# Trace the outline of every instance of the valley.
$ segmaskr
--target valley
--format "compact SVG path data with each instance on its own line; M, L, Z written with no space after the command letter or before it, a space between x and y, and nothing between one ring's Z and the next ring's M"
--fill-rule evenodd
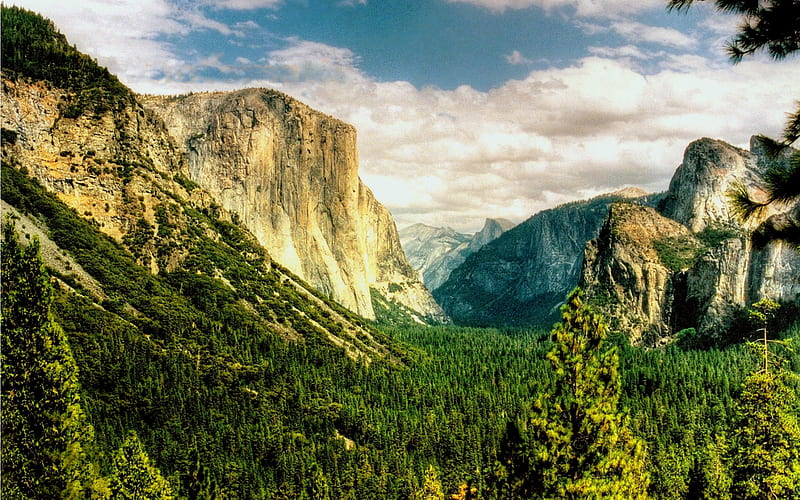
M3 6L2 131L2 496L12 498L457 499L574 498L756 498L767 487L790 499L800 491L800 432L797 425L800 324L800 259L795 240L800 202L791 197L772 203L764 180L796 168L794 148L771 154L766 139L754 136L748 151L705 137L690 143L665 193L629 188L544 209L517 225L488 213L482 230L468 234L418 223L398 230L394 218L360 178L355 128L276 90L252 89L167 96L139 95L68 41L51 21L23 8ZM745 222L730 200L734 188L756 197L761 209ZM766 455L754 435L771 439Z

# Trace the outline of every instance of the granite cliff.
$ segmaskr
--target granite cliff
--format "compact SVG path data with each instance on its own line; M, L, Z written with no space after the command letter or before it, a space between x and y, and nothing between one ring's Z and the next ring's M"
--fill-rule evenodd
M434 291L434 295L450 317L460 323L485 325L512 324L531 324L550 325L565 294L578 284L585 244L598 234L610 205L620 199L639 199L642 203L651 201L643 191L629 188L618 192L597 197L590 200L571 203L538 213L505 233L470 256L450 274L449 279Z
M680 330L692 328L704 339L712 343L729 331L742 309L764 297L795 307L800 300L800 255L792 245L773 237L777 227L797 226L798 204L772 206L760 217L743 225L732 212L726 193L737 184L743 185L756 198L760 196L761 174L769 160L755 137L748 152L717 140L702 139L690 144L661 204L661 214L644 208L622 205L612 206L599 237L587 245L581 283L589 295L613 318L617 327L628 334L634 343L656 347L674 340Z
M417 277L403 255L393 218L358 177L358 160L355 128L321 113L279 92L260 89L249 89L235 92L195 94L177 97L148 97L144 99L145 107L161 118L187 159L188 178L210 193L221 206L234 213L276 260L327 295L367 318L375 318L370 288L392 302L411 310L417 319L428 321L446 321L446 317Z
M514 226L512 222L505 219L497 219L487 218L481 231L474 234L466 234L457 232L449 227L439 228L421 224L417 224L401 229L399 233L401 243L409 262L416 271L420 273L425 284L430 290L434 290L446 281L453 269L459 266L467 257L498 237L506 231Z

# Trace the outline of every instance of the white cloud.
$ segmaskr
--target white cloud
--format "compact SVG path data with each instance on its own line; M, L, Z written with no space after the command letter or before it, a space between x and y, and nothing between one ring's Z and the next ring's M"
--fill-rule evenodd
M659 0L640 0L636 1L624 0L445 0L449 3L465 3L484 8L497 13L502 13L508 10L519 10L537 7L549 12L558 9L568 7L573 8L578 16L585 17L612 17L640 12L656 7L663 7L663 2Z
M363 79L363 75L356 67L358 59L351 50L296 38L290 38L288 48L270 52L266 60L267 65L270 69L279 73L283 81L301 81L306 80L327 81L331 80L340 81L350 81Z
M665 56L665 52L652 52L643 50L638 47L631 45L625 45L627 46L615 47L595 47L591 46L587 49L590 54L601 57L608 58L628 58L646 60Z
M521 54L518 50L514 50L509 54L505 55L504 57L509 64L514 65L525 65L530 64L533 62Z
M187 34L191 29L191 22L181 19L181 14L166 0L83 0L79 2L52 0L15 0L15 4L39 13L52 20L69 41L96 58L100 64L113 69L123 82L129 83L147 79L162 73L175 79L187 69L185 63L175 56L169 46L157 40L162 33Z
M610 28L615 32L627 40L634 43L639 43L644 42L658 44L665 46L684 49L694 46L696 42L693 38L683 33L671 28L652 26L629 20L612 22Z
M416 88L404 82L379 83L365 79L355 84L308 82L282 88L319 109L354 124L359 131L361 174L380 200L390 207L401 226L419 221L466 230L478 229L485 216L503 216L519 221L537 211L558 203L631 185L653 191L665 189L689 142L704 136L716 137L746 148L751 133L777 134L796 94L796 81L800 81L800 61L785 61L778 72L774 63L750 61L734 66L702 66L690 56L691 73L667 67L654 74L641 74L630 62L590 56L567 68L533 71L523 80L511 81L486 93L465 86L452 91Z
M283 0L208 0L206 3L218 9L239 10L251 10L263 8L274 9L279 7L283 2Z
M629 34L632 43L618 48L594 47L589 56L565 67L531 71L526 77L485 92L464 85L456 89L417 88L407 82L378 82L364 74L353 51L296 38L288 40L288 48L267 53L261 61L243 58L227 64L221 57L204 55L203 64L229 75L227 81L198 79L189 64L173 55L168 45L158 41L159 34L200 29L164 0L138 0L127 5L116 0L86 0L79 2L29 0L25 6L50 16L79 48L92 54L138 92L165 93L250 87L273 87L358 127L360 172L377 197L393 211L400 226L419 221L468 231L478 229L486 216L500 216L520 221L539 210L577 198L632 185L649 190L664 190L688 142L704 136L716 137L744 147L752 133L778 134L797 94L800 66L798 58L775 64L759 57L734 66L693 55L651 53L633 44L656 35L657 43L680 47L689 42L635 23L613 28ZM525 5L586 7L600 2L473 0L487 8L521 8ZM636 66L649 57L659 61L646 74ZM591 25L609 31L619 19ZM610 10L622 1L613 0L604 4Z

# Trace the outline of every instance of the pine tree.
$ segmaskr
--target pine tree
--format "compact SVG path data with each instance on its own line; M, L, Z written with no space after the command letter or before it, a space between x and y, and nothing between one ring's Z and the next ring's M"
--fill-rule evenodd
M750 375L743 384L742 392L737 402L736 448L733 457L733 490L735 499L773 499L800 498L800 428L794 409L797 405L797 395L784 383L785 374L759 371Z
M114 455L112 466L111 487L113 498L118 499L141 500L166 500L174 498L171 486L163 477L158 469L153 466L136 433L131 432Z
M584 498L604 498L637 499L646 498L649 478L645 470L645 449L643 441L633 436L629 424L629 419L620 412L618 405L621 390L616 349L605 347L607 328L602 318L583 303L581 290L576 289L568 297L562 309L562 322L552 330L552 339L556 346L547 355L558 381L553 394L542 394L535 404L525 432L523 455L530 464L526 476L534 497L571 499Z
M412 500L444 500L445 494L438 476L438 472L435 466L431 465L425 471L422 485L420 489L414 492L411 496Z
M796 376L785 369L777 356L770 351L770 343L784 344L784 342L769 340L767 328L770 317L779 306L774 302L764 299L754 304L750 312L751 318L757 321L763 342L751 344L762 367L747 377L743 384L741 393L736 403L736 444L733 455L733 497L747 500L789 498L800 498L800 426L796 412L798 401L795 391L786 385L786 380L791 376Z
M102 488L95 465L87 458L87 451L93 446L94 432L82 408L77 375L77 367L63 331L50 317L51 285L40 258L38 239L25 248L20 244L11 222L3 225L2 272L2 341L0 359L2 378L2 497L7 498L85 498L102 495L92 488Z

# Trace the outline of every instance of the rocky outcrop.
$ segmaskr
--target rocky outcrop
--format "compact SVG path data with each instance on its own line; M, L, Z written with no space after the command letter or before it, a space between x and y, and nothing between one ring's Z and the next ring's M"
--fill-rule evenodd
M505 232L514 227L514 223L506 219L498 218L487 218L482 229L471 238L467 247L469 254L474 253L481 249L482 247L501 236Z
M781 302L796 304L800 301L800 255L794 246L775 236L786 233L786 227L798 227L800 205L772 205L762 216L742 225L732 212L727 194L736 185L744 186L756 199L764 194L760 189L762 173L769 162L758 139L752 140L750 153L717 140L702 139L690 144L661 204L662 217L654 213L630 214L631 208L612 210L599 237L587 246L581 285L635 343L652 346L661 345L674 339L676 333L685 328L695 328L701 336L712 342L729 329L737 315L750 304L765 297ZM637 218L648 228L650 237L637 238L619 236L629 233ZM676 227L676 222L686 229L683 234Z
M415 224L400 230L400 241L412 267L421 274L424 283L430 290L434 290L446 281L453 269L462 264L467 257L498 237L506 231L514 226L512 222L505 219L495 219L487 218L482 229L473 235L460 233L448 227L438 228L421 224Z
M407 299L423 310L414 309L420 317L446 319L419 281L403 254L392 217L359 179L355 129L276 91L251 89L229 93L207 93L168 98L152 97L145 99L146 106L163 118L171 134L186 154L190 179L212 194L220 205L238 216L276 260L326 294L352 310L368 318L375 318L369 287L386 289L391 282L407 290Z
M434 296L454 321L470 324L490 325L505 324L551 324L564 297L578 283L585 244L597 235L603 223L610 204L620 199L645 196L644 191L627 189L620 192L598 197L591 200L571 203L541 212L503 234L466 259L464 263L453 271L447 281L434 292Z
M662 216L653 208L625 203L616 203L610 206L607 217L598 237L587 244L580 283L594 303L601 306L612 323L613 329L627 332L633 344L651 346L661 345L669 339L674 327L676 304L684 300L686 284L685 268L668 268L659 251L661 244L680 245L687 262L703 245L686 227Z

